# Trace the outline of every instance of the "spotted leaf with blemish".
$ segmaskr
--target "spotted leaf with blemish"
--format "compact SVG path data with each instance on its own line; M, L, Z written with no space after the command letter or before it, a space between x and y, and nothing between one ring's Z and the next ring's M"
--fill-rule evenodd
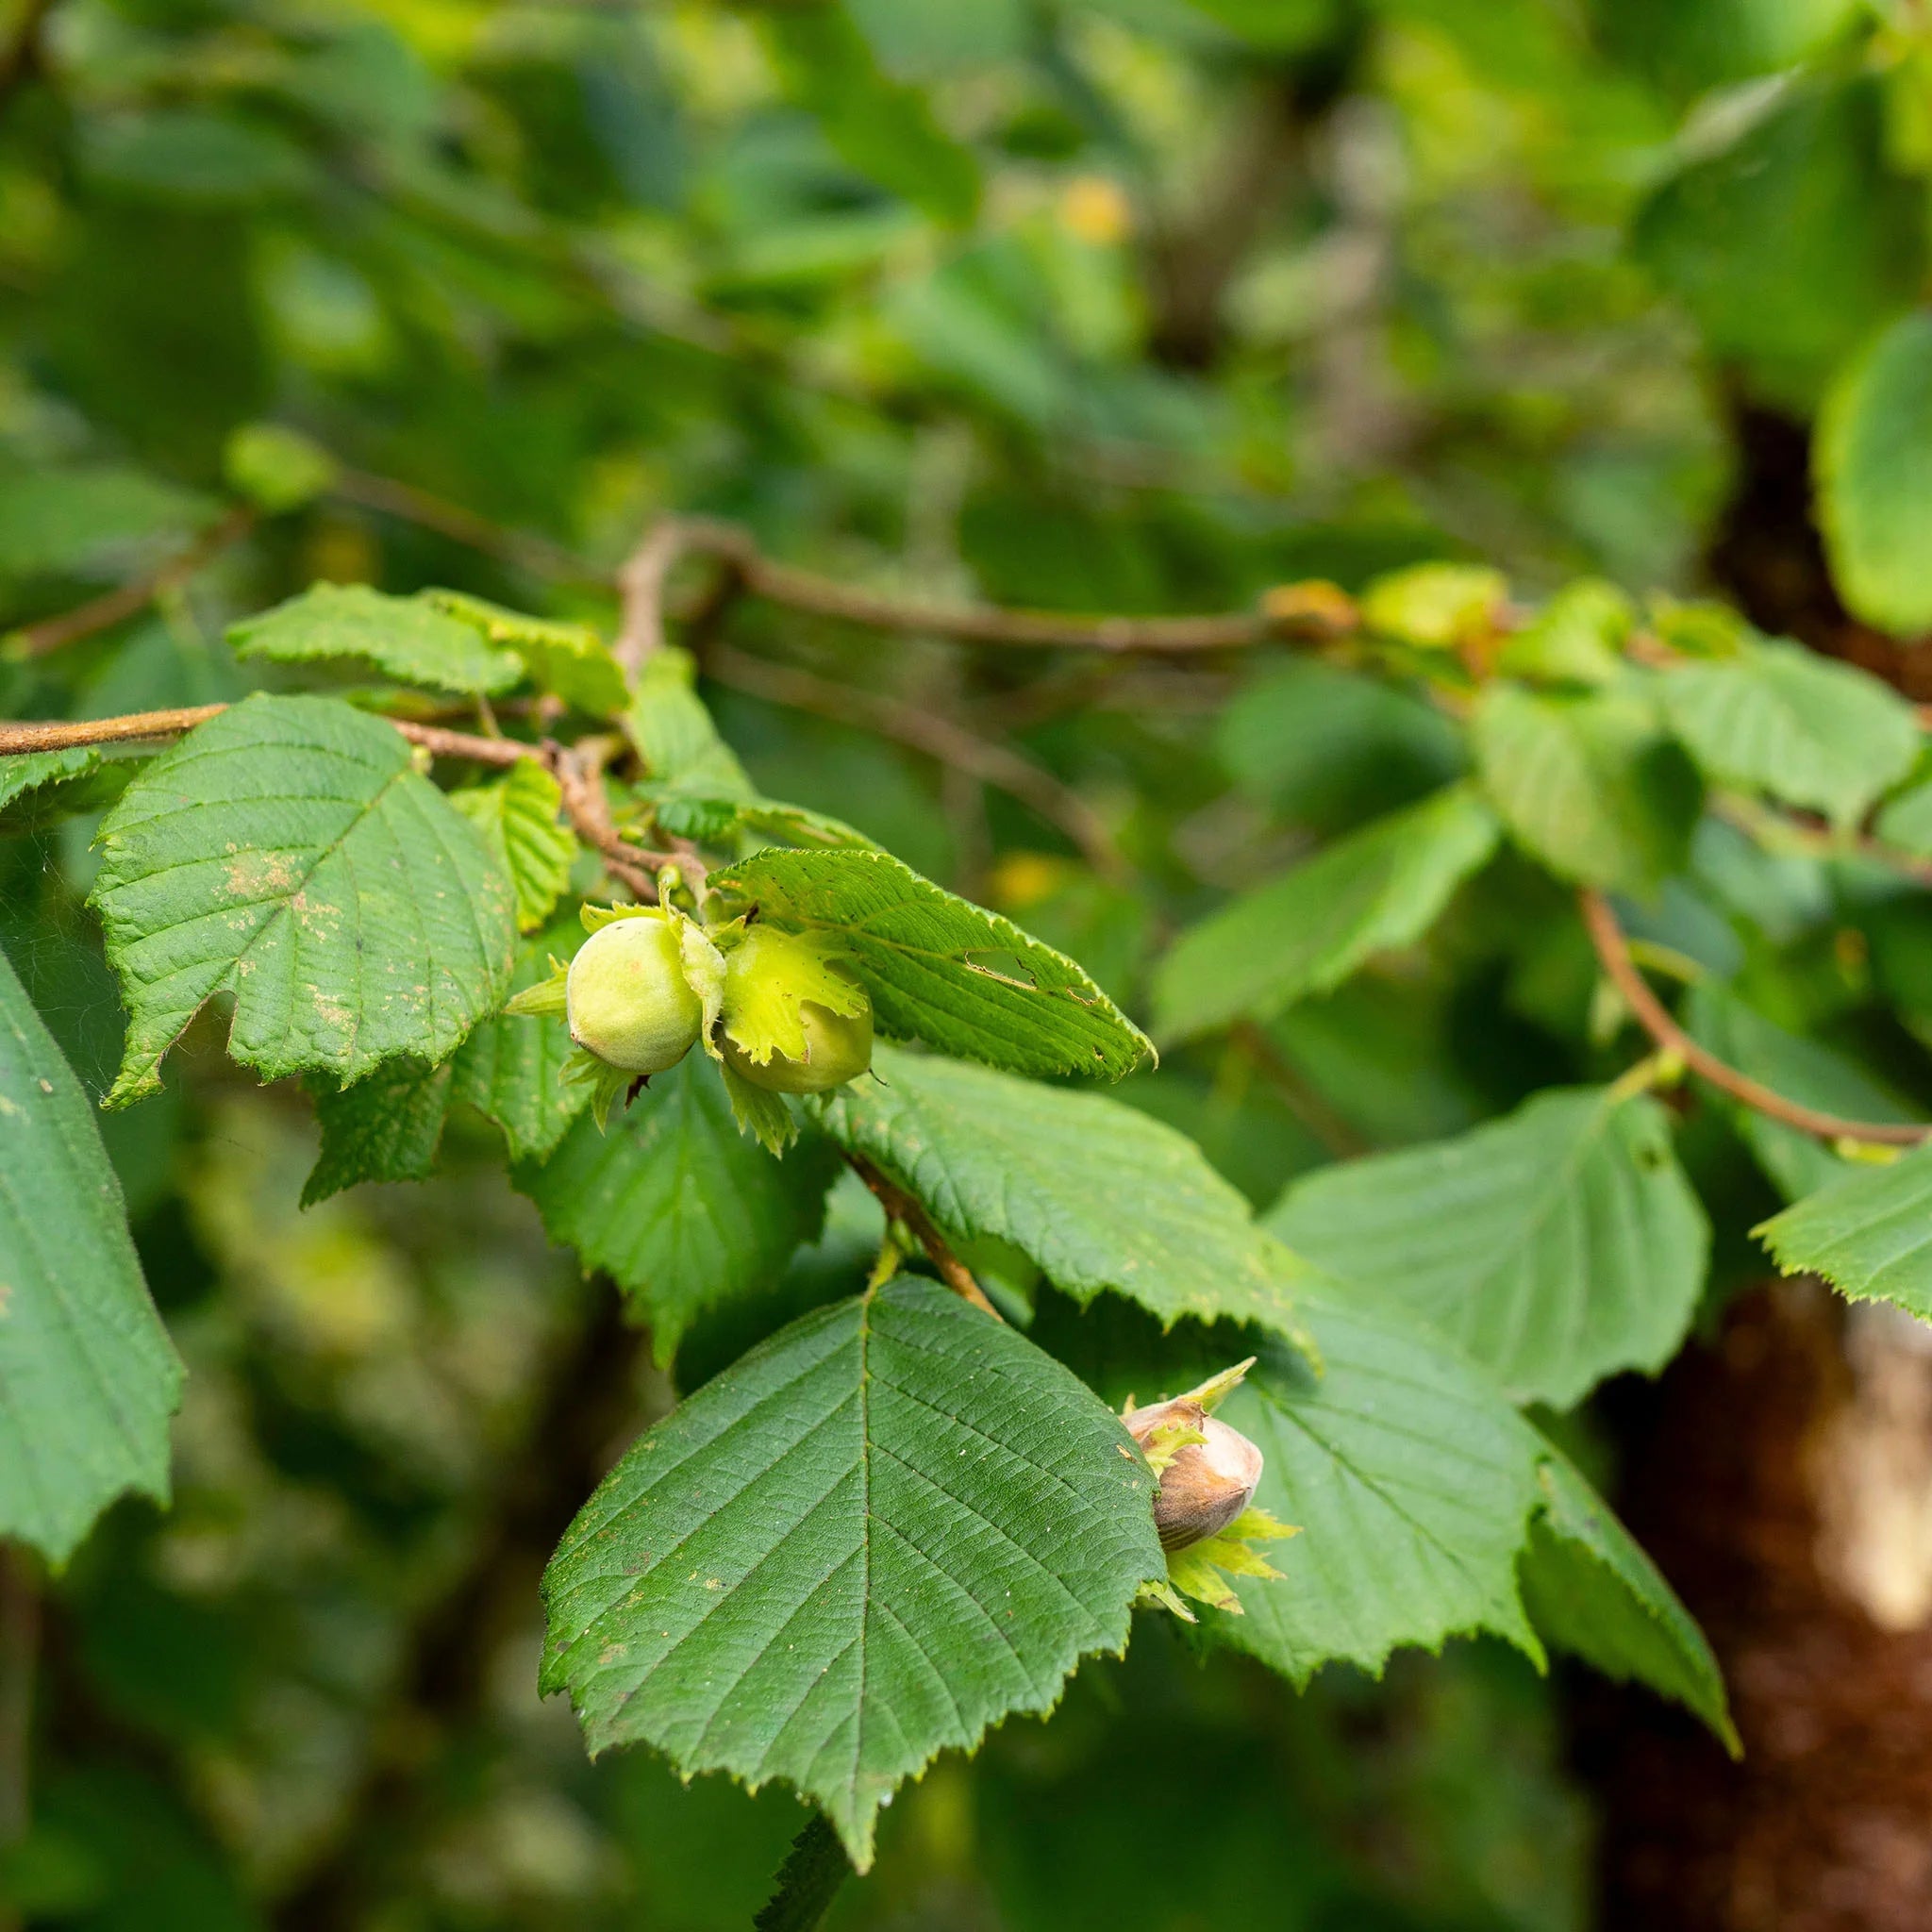
M208 721L147 767L102 824L101 863L93 892L129 1016L124 1063L108 1101L125 1103L158 1086L158 1062L199 1009L218 994L233 997L229 1052L267 1078L317 1071L347 1083L397 1053L438 1060L501 1002L512 967L516 937L513 887L477 832L414 765L409 745L391 725L331 698L256 695Z

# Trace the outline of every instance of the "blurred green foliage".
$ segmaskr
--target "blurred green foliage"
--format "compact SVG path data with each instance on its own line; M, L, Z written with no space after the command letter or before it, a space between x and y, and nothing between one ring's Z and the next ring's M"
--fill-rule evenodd
M741 519L769 551L870 588L1075 610L1231 610L1285 581L1481 558L1533 593L1583 575L1689 597L1737 469L1740 408L1836 411L1833 538L1853 606L1922 623L1925 439L1904 450L1886 395L1918 408L1932 48L1908 9L1833 0L1566 6L1537 0L799 0L761 7L432 0L13 0L0 122L0 592L8 623L32 625L174 555L233 491L265 512L259 529L112 631L0 662L0 713L79 718L225 699L278 675L223 643L224 625L323 577L407 594L430 584L606 624L609 598L557 551L608 568L668 509ZM291 1092L247 1089L199 1022L158 1095L104 1122L149 1280L190 1370L171 1515L125 1503L47 1591L31 1828L0 1868L21 1919L86 1932L600 1927L694 1932L746 1924L804 1815L788 1794L677 1779L641 1752L586 1764L568 1711L536 1700L537 1567L610 1450L673 1394L493 1170L486 1129L458 1113L439 1180L297 1207L315 1133ZM1306 1693L1158 1627L1121 1664L1089 1665L1051 1724L1013 1723L972 1764L944 1760L886 1817L878 1874L835 1906L832 1926L1577 1932L1590 1922L1588 1809L1565 1766L1556 1694L1500 1645L1399 1657L1381 1685L1332 1671ZM1457 776L1460 741L1424 703L1338 662L1085 662L883 639L751 604L730 620L736 644L1008 739L1095 805L1128 864L1102 878L1039 812L871 728L708 683L705 692L762 791L832 813L1071 952L1137 1011L1165 939L1306 851ZM1332 1154L1429 1141L1603 1067L1563 896L1512 858L1457 901L1442 946L1287 1009L1265 1031L1180 1051L1124 1094L1188 1131L1257 1206ZM1684 877L1637 929L1728 973L1790 1031L1829 1033L1924 1095L1932 983L1918 926L1883 885L1705 824ZM85 898L101 794L75 824L0 818L0 941L91 1093L111 1082L122 1020ZM759 1334L861 1279L878 1234L870 1199L839 1192L824 1236L758 1298L700 1318L673 1372L687 1388ZM1699 1180L1747 1196L1731 1225L1771 1201L1718 1155ZM1592 664L1589 610L1541 663ZM1533 701L1571 728L1598 698Z

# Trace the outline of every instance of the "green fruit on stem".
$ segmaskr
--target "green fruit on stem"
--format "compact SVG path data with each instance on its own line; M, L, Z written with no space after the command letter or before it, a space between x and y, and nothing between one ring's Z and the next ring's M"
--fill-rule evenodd
M649 1075L674 1067L698 1040L703 1023L703 1005L685 976L678 933L660 913L617 919L591 935L573 958L567 977L567 1018L572 1039L597 1058L621 1071Z
M855 1077L871 1067L874 1021L869 994L813 941L768 927L754 926L726 957L720 1046L727 1066L751 1084L781 1093L808 1094L825 1091Z

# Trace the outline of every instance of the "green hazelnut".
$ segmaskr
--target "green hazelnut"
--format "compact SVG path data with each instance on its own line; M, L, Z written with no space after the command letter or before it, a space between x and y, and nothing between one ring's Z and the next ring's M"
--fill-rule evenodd
M702 1001L686 979L678 933L662 914L648 913L616 920L591 934L574 958L567 977L567 1018L572 1040L599 1059L621 1071L648 1075L665 1071L678 1062L700 1037L703 1020Z
M754 925L725 958L720 1046L726 1064L751 1084L782 1093L813 1094L840 1086L871 1067L874 1020L869 996L854 977L811 941L769 927Z

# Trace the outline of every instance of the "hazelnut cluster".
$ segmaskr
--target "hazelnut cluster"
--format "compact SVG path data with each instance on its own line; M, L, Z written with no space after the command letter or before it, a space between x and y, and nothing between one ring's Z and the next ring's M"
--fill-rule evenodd
M757 924L741 932L725 955L714 1044L729 1068L750 1084L780 1093L807 1094L825 1091L868 1070L874 1050L871 999L855 976L809 939ZM606 1066L627 1074L649 1076L674 1067L704 1035L706 1004L690 978L683 936L672 915L648 910L612 920L591 934L567 969L564 1009L573 1041Z

